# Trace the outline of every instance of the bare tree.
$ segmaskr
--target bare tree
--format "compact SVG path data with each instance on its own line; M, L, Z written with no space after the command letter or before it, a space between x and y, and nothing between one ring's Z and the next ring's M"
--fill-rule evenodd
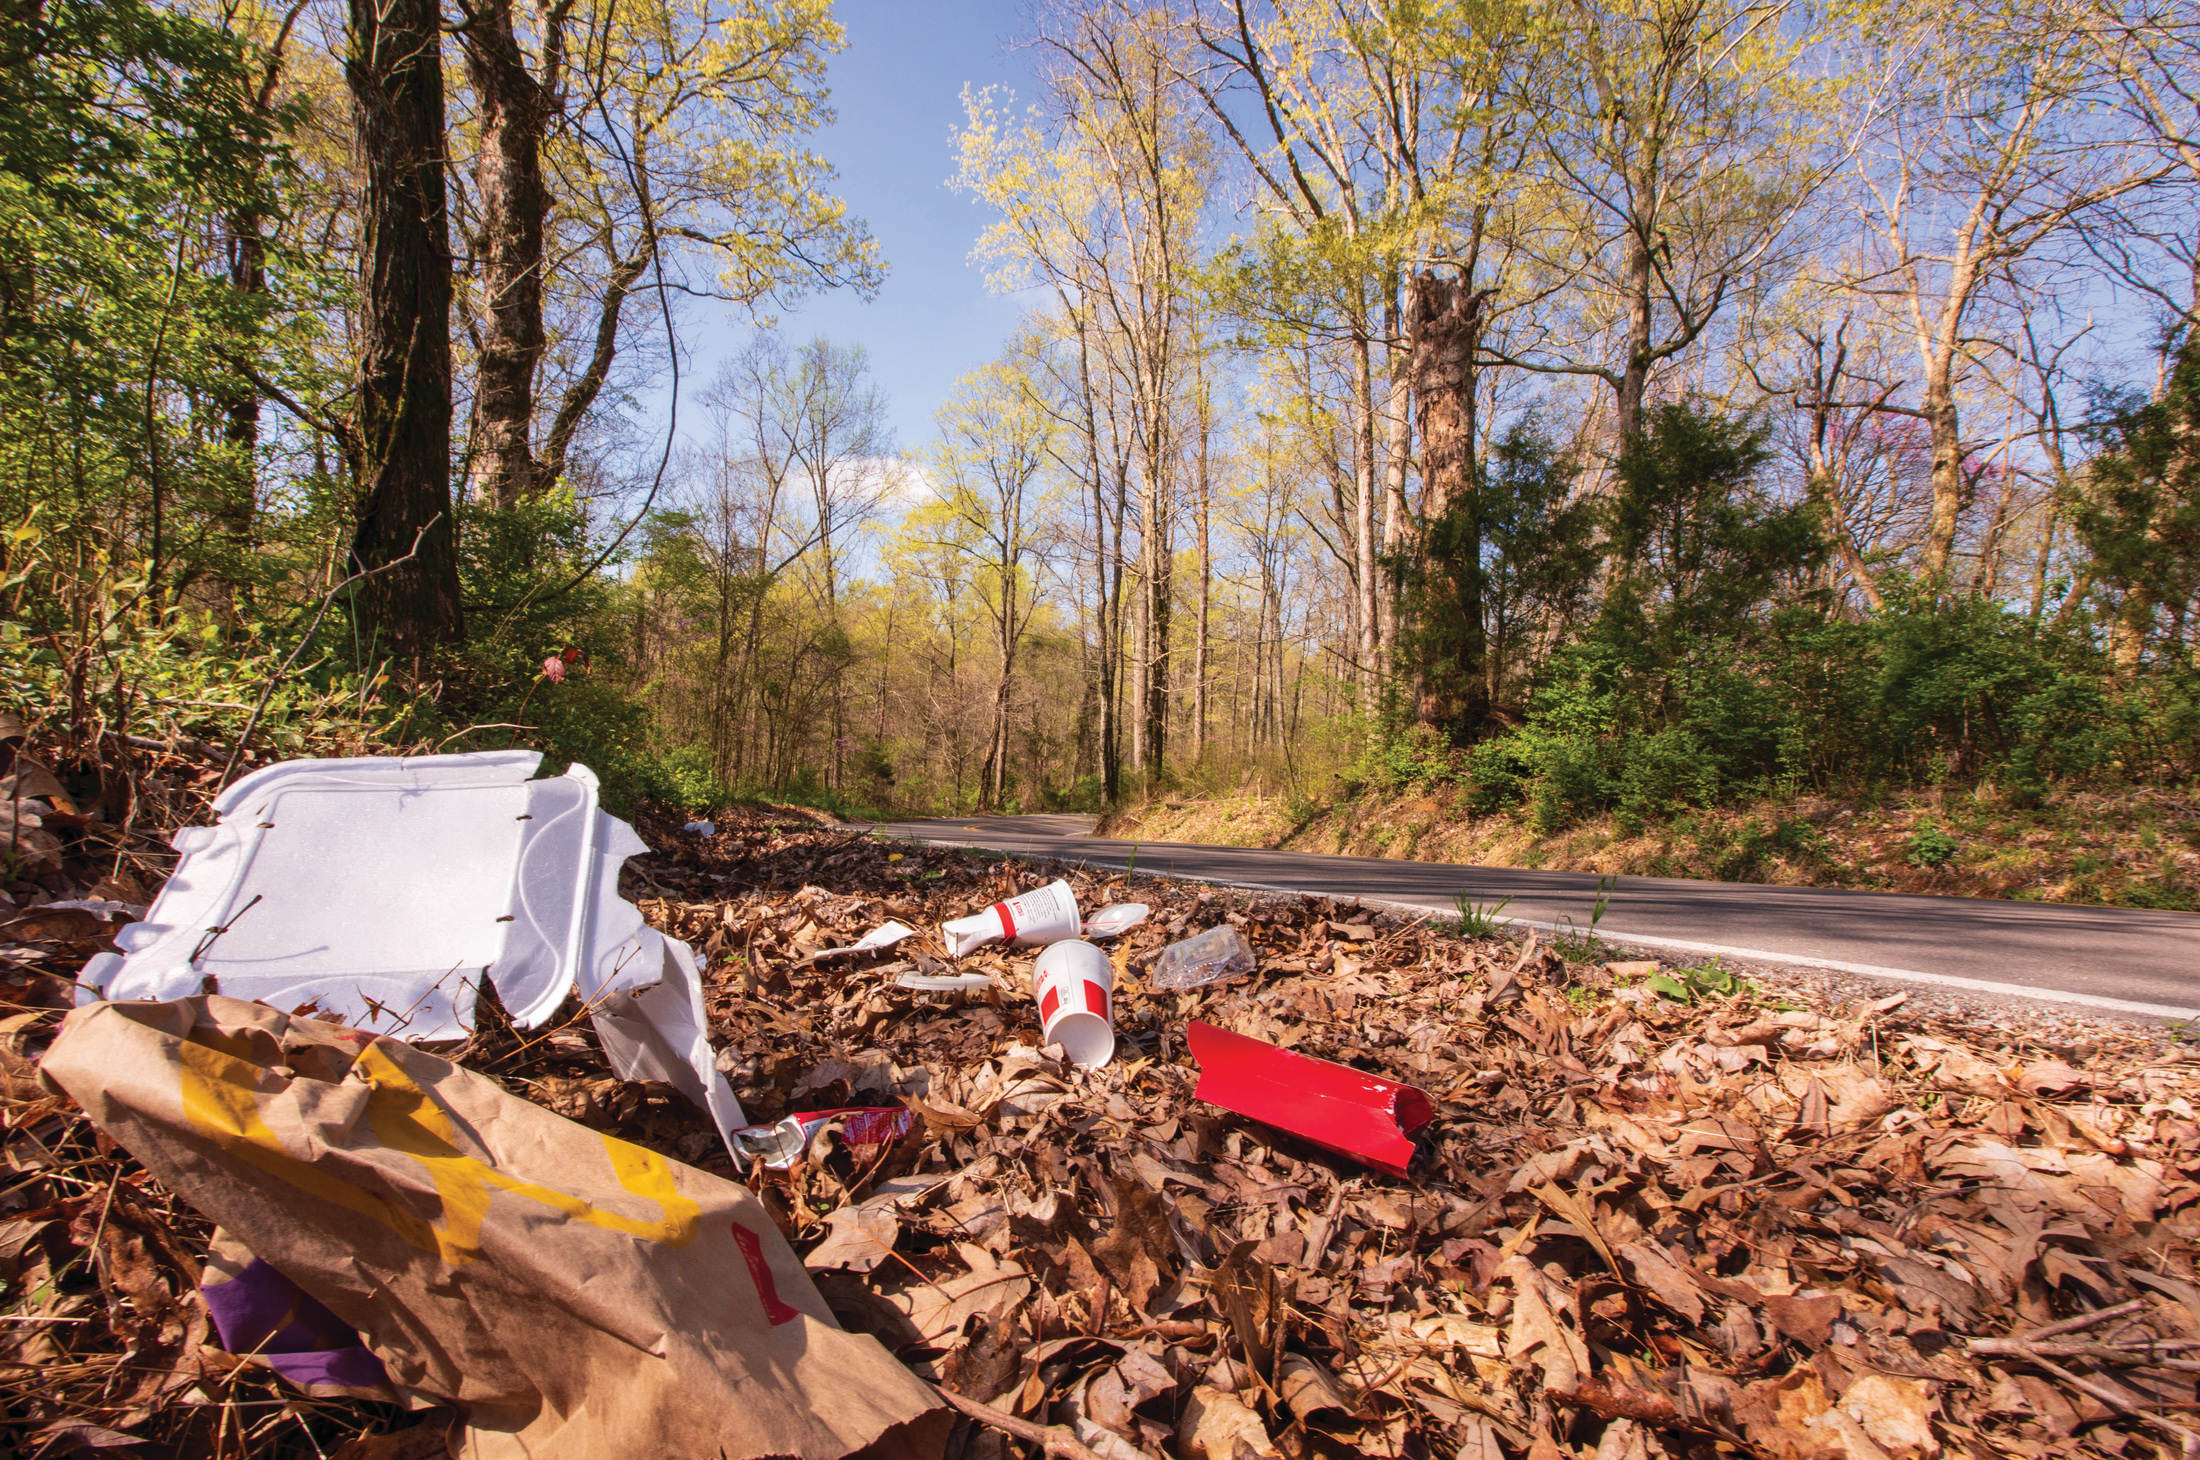
M2030 5L2015 4L1905 13L1884 33L1869 35L1877 68L1857 158L1857 208L1870 249L1845 283L1852 293L1881 303L1909 335L1917 362L1915 400L1882 399L1875 407L1923 421L1931 440L1931 508L1920 567L1926 582L1944 589L1972 482L1961 418L1965 388L1980 349L1979 316L2018 264L2109 202L2148 184L2160 168L2103 127L2091 102L2098 73L2091 41L2082 29Z
M970 578L992 629L998 665L986 755L980 774L980 804L999 807L1006 793L1018 659L1040 595L1039 557L1049 532L1038 501L1040 476L1050 462L1056 422L1043 403L1023 351L1011 355L970 375L937 414L941 437L925 458L933 474L933 499L913 510L904 529L970 560Z

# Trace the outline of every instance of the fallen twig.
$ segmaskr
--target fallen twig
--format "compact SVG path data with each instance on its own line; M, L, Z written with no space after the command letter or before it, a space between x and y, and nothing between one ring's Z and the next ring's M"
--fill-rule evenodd
M2064 1320L2013 1337L2005 1342L2029 1343L2091 1328L2109 1320L2142 1311L2148 1303L2142 1298Z
M1078 1441L1066 1430L1057 1426L1042 1426L1019 1419L1007 1413L944 1388L936 1390L943 1400L973 1419L1017 1439L1040 1445L1045 1453L1069 1460L1102 1460L1098 1454Z
M2021 1340L1973 1340L1969 1351L1977 1356L2023 1358L2038 1355L2084 1359L2128 1366L2155 1366L2200 1373L2200 1361L2167 1357L2163 1353L2200 1346L2197 1341L2157 1341L2134 1346L2097 1344L2078 1341L2066 1341L2031 1344Z
M2023 1360L2043 1369L2113 1409L2161 1431L2178 1441L2185 1460L2193 1460L2200 1455L2200 1434L2172 1423L2153 1410L2133 1405L2114 1390L2094 1382L2036 1353L2020 1355Z

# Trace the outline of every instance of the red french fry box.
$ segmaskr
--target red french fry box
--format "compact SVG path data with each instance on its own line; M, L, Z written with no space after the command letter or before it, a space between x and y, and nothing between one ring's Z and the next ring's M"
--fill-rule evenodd
M1422 1090L1336 1063L1303 1055L1198 1020L1187 1026L1189 1047L1202 1068L1195 1098L1241 1114L1388 1173L1404 1177L1415 1150L1410 1135L1434 1119L1434 1105Z

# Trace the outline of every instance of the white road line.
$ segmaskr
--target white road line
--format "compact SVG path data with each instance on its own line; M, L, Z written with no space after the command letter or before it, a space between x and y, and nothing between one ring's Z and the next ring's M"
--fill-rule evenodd
M1595 933L1598 940L1628 946L1679 950L1749 962L1770 963L1995 996L2070 1005L2112 1013L2177 1021L2200 1020L2200 1009L2156 1005L2101 996L1807 956L1611 930L1600 926ZM1236 888L1302 894L1305 888L1172 872L1149 874ZM1361 904L1417 913L1454 913L1452 904L1361 896ZM1562 925L1522 918L1505 918L1504 924L1578 937L1583 930L1570 923ZM1003 853L1061 861L1091 861L1091 857L1071 858L1058 853L1030 851ZM983 843L925 838L929 844L999 851Z
M2066 1004L2116 1013L2180 1021L2200 1020L2200 1010L2150 1004L2102 996L1889 967L1611 930L1600 926L1595 932L1598 940L1623 945L1681 950L1747 962L1765 962L1891 981L1913 983L1996 996ZM1559 926L1526 919L1507 919L1512 923L1556 934L1562 931ZM1420 911L1432 910L1428 904L1397 902L1388 905ZM1579 936L1581 930L1568 925L1562 930L1569 936Z

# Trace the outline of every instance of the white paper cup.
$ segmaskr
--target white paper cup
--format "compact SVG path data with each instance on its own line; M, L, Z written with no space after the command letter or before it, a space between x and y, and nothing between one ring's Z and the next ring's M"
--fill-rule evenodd
M1014 946L1043 946L1079 936L1081 925L1074 892L1065 880L1058 880L1032 891L995 904L976 914L941 925L951 956L956 957L985 943L1005 938Z
M1054 942L1040 954L1033 971L1034 994L1042 1016L1043 1043L1060 1044L1072 1062L1087 1068L1099 1068L1111 1058L1115 1040L1112 1025L1113 965L1100 948L1078 939Z

